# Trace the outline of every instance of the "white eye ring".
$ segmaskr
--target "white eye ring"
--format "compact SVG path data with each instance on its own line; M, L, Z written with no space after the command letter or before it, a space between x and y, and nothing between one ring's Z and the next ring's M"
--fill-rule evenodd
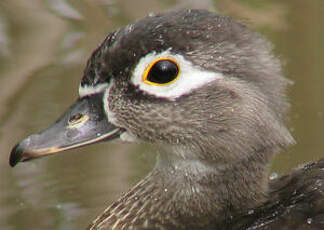
M140 59L131 77L131 82L141 90L155 96L160 97L166 98L170 100L174 100L183 95L187 94L196 89L215 80L224 78L223 74L206 70L204 70L197 66L195 66L189 61L185 59L182 55L176 54L171 53L169 49L165 51L160 53L153 52L148 54ZM175 81L172 81L172 84L164 84L162 88L160 84L149 84L143 79L149 67L157 61L155 60L173 60L182 69L179 72Z

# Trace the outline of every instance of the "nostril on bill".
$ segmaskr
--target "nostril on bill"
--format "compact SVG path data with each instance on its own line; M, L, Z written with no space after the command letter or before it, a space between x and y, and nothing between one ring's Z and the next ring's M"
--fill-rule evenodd
M83 117L83 114L79 113L78 113L74 115L69 118L69 123L77 122L79 120Z
M77 125L79 125L83 123L88 120L89 117L88 116L81 113L78 113L73 115L69 118L68 123L68 125L71 127L73 127Z

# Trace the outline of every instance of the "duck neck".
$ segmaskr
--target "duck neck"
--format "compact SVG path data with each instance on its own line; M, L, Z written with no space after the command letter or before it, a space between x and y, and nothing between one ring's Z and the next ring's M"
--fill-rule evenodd
M267 186L266 162L253 163L250 159L243 159L230 164L222 163L212 163L209 161L194 159L183 159L174 155L166 154L162 152L159 156L156 166L149 175L142 180L134 187L117 201L112 204L93 224L94 227L97 224L119 228L136 227L155 228L168 226L171 229L198 229L206 227L216 229L220 226L224 225L228 219L237 215L246 214L251 209L255 208L263 202L266 196Z
M261 150L259 153L249 154L245 158L233 160L226 162L220 162L208 160L196 159L184 159L175 155L161 153L156 166L153 172L158 172L164 179L164 188L168 188L173 193L178 206L184 206L182 211L200 209L193 212L202 215L209 215L214 212L218 219L223 215L225 219L229 215L242 214L262 204L266 200L268 189L268 165L272 154ZM191 155L187 153L186 156Z

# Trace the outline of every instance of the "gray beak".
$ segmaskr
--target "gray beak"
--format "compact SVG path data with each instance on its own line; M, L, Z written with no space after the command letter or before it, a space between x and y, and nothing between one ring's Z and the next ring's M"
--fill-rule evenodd
M120 136L124 129L115 126L109 122L105 113L102 100L103 94L95 94L93 95L84 97L77 100L60 119L47 129L40 133L32 135L23 140L14 147L11 153L9 162L12 167L21 161L25 161L57 153L63 151L103 141L108 141Z

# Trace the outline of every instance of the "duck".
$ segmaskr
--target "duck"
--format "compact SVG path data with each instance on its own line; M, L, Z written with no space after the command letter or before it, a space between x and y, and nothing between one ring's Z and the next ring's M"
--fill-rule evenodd
M204 10L187 9L151 15L110 33L94 51L88 61L79 88L79 98L52 126L42 132L31 135L16 145L12 150L9 161L12 167L18 163L95 143L117 139L128 142L146 142L158 147L156 164L150 173L136 185L114 202L88 226L87 230L128 229L188 229L279 230L324 229L324 158L301 166L277 178L269 179L269 167L274 155L296 143L285 124L289 103L285 91L290 82L283 74L280 61L273 53L271 44L262 35L247 28L244 24L229 17Z

